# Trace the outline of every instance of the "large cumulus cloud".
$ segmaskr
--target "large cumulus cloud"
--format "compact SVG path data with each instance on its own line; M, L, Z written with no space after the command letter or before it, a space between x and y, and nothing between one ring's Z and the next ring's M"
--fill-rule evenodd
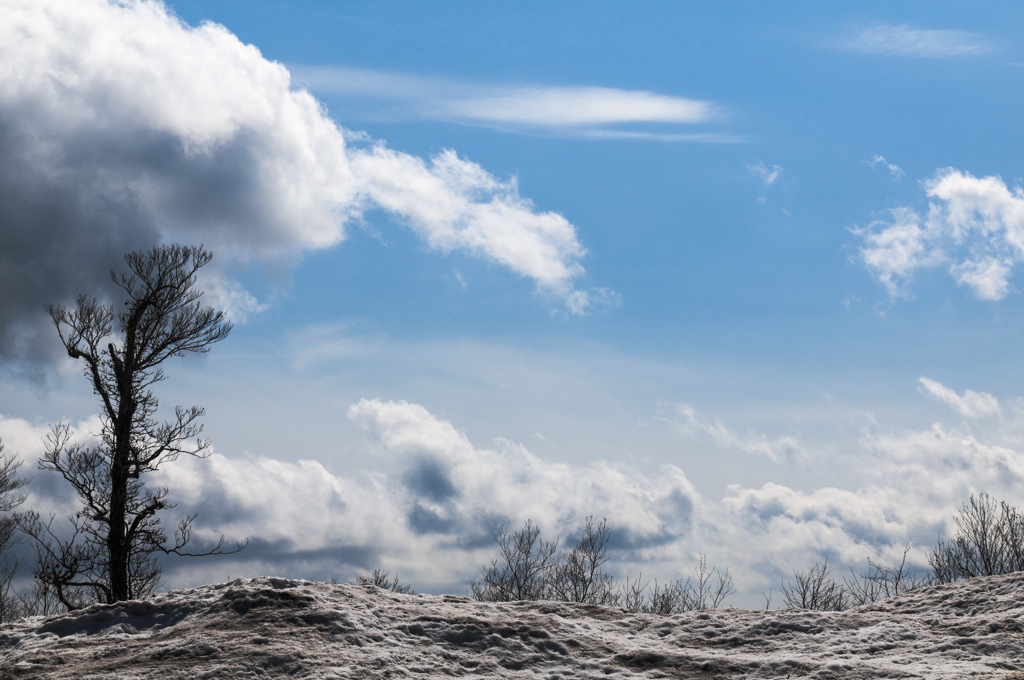
M308 92L294 88L288 71L217 24L188 27L159 3L142 0L2 0L0 30L0 285L5 291L0 307L3 354L11 355L16 337L29 338L43 303L85 291L100 292L108 270L125 251L167 241L202 242L216 251L222 263L274 258L294 259L307 250L332 247L344 239L346 225L370 208L382 208L420 235L431 250L458 251L493 261L536 282L538 289L582 314L592 298L574 287L584 252L573 226L559 214L539 211L519 193L515 180L501 180L450 150L425 161L342 130ZM243 294L225 298L252 304Z
M588 514L608 518L617 555L631 554L691 540L700 498L682 471L668 465L656 479L605 462L576 467L544 461L520 445L499 438L487 446L476 446L451 424L414 403L361 400L347 414L366 434L370 450L389 461L392 474L332 474L321 463L309 460L292 463L265 458L246 459L215 455L206 461L182 460L161 472L159 482L170 487L183 508L200 512L202 526L196 536L213 541L222 532L234 538L257 537L255 554L239 556L252 563L246 569L261 568L271 557L279 561L320 559L312 574L344 575L383 563L423 583L450 587L467 582L490 556L492 532L502 524L514 529L530 518L551 537L573 535ZM346 561L337 557L340 551L349 556Z

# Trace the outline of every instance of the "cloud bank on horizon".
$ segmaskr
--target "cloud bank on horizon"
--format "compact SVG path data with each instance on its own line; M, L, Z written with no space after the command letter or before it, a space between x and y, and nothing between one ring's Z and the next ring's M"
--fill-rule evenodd
M381 208L416 233L430 250L484 258L535 282L540 293L561 301L572 314L586 313L596 296L574 285L585 272L579 261L587 254L573 225L561 214L539 210L518 191L516 179L502 180L448 149L425 161L339 128L310 94L294 87L289 72L217 23L188 27L158 2L6 0L0 34L0 164L19 171L0 175L0 235L6 244L0 257L0 285L6 291L0 306L4 356L30 351L43 303L102 288L107 268L117 265L124 251L172 241L202 242L215 251L221 264L274 260L294 261L306 252L335 246L346 238L346 228L369 209ZM258 303L229 281L221 283L221 304L234 304L238 313L255 311ZM86 269L72 265L83 260L97 265ZM692 104L692 115L700 115L701 104Z
M181 507L200 514L195 537L212 542L223 532L230 540L255 539L252 545L236 557L189 564L188 573L170 574L173 583L192 583L207 570L252 573L287 571L346 578L384 564L421 588L446 589L463 587L494 552L490 536L500 523L515 528L530 518L552 537L572 537L587 516L607 517L612 533L612 571L620 577L641 570L650 577L675 578L684 574L703 551L719 566L729 566L742 589L751 593L775 585L771 579L818 558L861 569L867 557L883 564L900 558L905 542L913 544L912 563L920 568L937 535L948 532L962 500L980 490L1007 499L1021 499L1024 459L1019 450L1024 432L1024 407L1018 399L1007 403L1008 416L975 433L967 424L951 427L938 423L924 430L889 432L873 424L862 428L857 448L866 482L854 490L826 486L806 492L772 481L755 489L732 483L720 499L700 494L680 467L664 464L656 476L644 475L627 465L597 461L584 466L545 462L522 445L498 438L485 447L474 444L450 422L413 403L364 399L348 408L348 417L364 432L373 455L385 457L393 473L332 474L317 460L286 461L215 454L206 460L182 459L156 473L150 483L167 486ZM802 448L797 436L774 442L753 431L739 437L719 420L712 427L685 403L668 423L691 436L711 435L719 448L738 447L753 455L774 455L777 449ZM921 378L923 390L971 419L1002 412L998 399L968 389L962 396L937 381ZM40 453L42 429L20 419L0 417L0 437L30 462ZM29 489L31 505L41 511L71 512L73 505L66 489L38 476ZM97 422L79 423L80 436L87 437Z

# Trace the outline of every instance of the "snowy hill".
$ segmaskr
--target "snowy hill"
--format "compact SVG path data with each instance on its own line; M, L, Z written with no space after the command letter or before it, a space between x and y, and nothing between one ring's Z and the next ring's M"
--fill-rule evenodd
M881 603L844 612L718 610L663 617L593 606L546 602L482 603L455 596L398 595L369 586L337 585L263 577L166 593L151 600L93 607L66 615L32 619L0 628L0 678L159 678L163 680L211 678L364 678L450 676L582 678L604 677L685 678L1024 678L1024 573L922 589Z

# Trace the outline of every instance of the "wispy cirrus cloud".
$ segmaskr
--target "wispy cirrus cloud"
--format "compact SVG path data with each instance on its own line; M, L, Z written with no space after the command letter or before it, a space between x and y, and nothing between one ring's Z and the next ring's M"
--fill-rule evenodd
M706 436L719 448L740 450L748 454L765 456L777 464L783 459L805 458L809 455L796 437L787 435L771 439L763 433L752 431L740 432L729 427L720 418L712 421L701 414L691 404L682 403L671 406L662 405L661 410L667 414L662 419L670 423L682 433L689 436Z
M967 31L943 29L922 29L908 25L874 24L857 28L837 43L839 49L850 52L888 56L919 57L936 59L941 58L976 56L991 53L994 47L980 34Z
M883 156L876 154L871 161L862 161L872 169L874 169L876 165L880 164L889 170L891 180L895 182L900 180L906 173L896 164L888 162Z
M763 181L766 187L771 186L779 177L783 171L783 168L777 165L773 165L770 171L761 160L755 164L746 163L746 167L749 173Z
M494 85L346 67L297 65L290 67L298 82L312 91L324 95L339 95L363 101L376 116L435 120L499 128L507 131L562 135L586 138L725 143L743 141L740 136L719 132L684 133L615 128L629 124L693 125L717 122L725 116L722 107L709 101L666 95L648 91L586 86Z
M963 416L974 419L989 416L997 416L1001 414L1001 409L998 399L991 394L967 389L962 395L958 395L954 390L932 379L922 376L919 380L919 390L927 393L956 410Z

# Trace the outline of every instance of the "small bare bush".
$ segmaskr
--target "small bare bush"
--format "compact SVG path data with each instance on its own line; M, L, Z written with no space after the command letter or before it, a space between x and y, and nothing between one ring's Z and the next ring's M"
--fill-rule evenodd
M697 610L716 609L724 603L724 599L736 591L727 568L724 572L720 572L714 567L708 567L705 554L701 554L699 564L695 571L694 577L689 577L684 581L680 579L660 587L656 580L653 588L648 589L650 583L642 581L642 574L635 581L628 578L619 591L619 604L630 611L664 615L672 615Z
M946 542L940 538L929 559L936 583L947 583L978 576L998 575L1024 570L1024 516L1021 511L1002 501L997 501L985 493L970 498L956 518L957 533Z
M931 585L934 581L932 575L921 575L908 570L906 563L910 548L908 543L904 549L901 561L898 567L883 567L868 559L868 572L859 576L851 570L851 579L843 578L846 589L849 606L860 606L898 595L923 586Z
M500 557L482 569L480 581L473 580L470 586L473 598L484 601L508 601L549 599L552 572L557 564L556 553L558 545L558 540L544 540L540 538L541 529L528 519L523 528L511 534L503 525L492 535L499 547Z
M613 586L612 577L601 569L608 560L606 547L611 535L605 519L595 526L595 517L588 516L573 549L563 552L553 568L551 591L554 600L602 605L615 605L618 599Z
M637 579L633 580L627 575L625 583L620 586L618 596L618 601L616 604L631 612L644 612L647 598L646 591L648 584L647 582L642 582L642 571Z
M653 589L641 576L617 586L602 567L608 562L607 549L611 534L604 519L598 523L593 516L588 516L578 535L574 548L557 553L558 540L542 540L540 528L528 520L521 530L511 533L503 526L493 535L501 556L482 569L480 579L470 582L471 596L481 601L551 600L623 607L629 611L669 615L693 610L718 608L735 589L727 568L723 573L707 565L706 556L702 555L694 576L663 585L655 583Z
M879 601L933 583L931 575L921 575L910 570L906 564L910 548L907 543L900 564L894 567L884 567L868 559L868 573L859 575L851 568L849 578L845 576L838 580L831 577L832 570L827 560L810 565L805 572L794 571L794 582L784 582L781 589L786 608L803 609L822 611L838 611ZM770 594L766 599L766 609L770 607Z
M809 565L807 571L794 571L794 582L783 584L781 589L786 608L822 611L841 611L849 608L849 598L843 583L830 577L832 570L827 560Z
M373 570L370 575L363 575L357 576L357 583L361 585L371 585L400 594L415 594L410 585L406 584L401 584L397 576L392 577L389 572L378 568Z
M719 572L715 567L707 568L706 556L702 552L692 588L689 579L687 579L685 592L689 594L683 605L689 610L695 610L716 609L724 603L725 598L736 592L728 567L724 572Z

